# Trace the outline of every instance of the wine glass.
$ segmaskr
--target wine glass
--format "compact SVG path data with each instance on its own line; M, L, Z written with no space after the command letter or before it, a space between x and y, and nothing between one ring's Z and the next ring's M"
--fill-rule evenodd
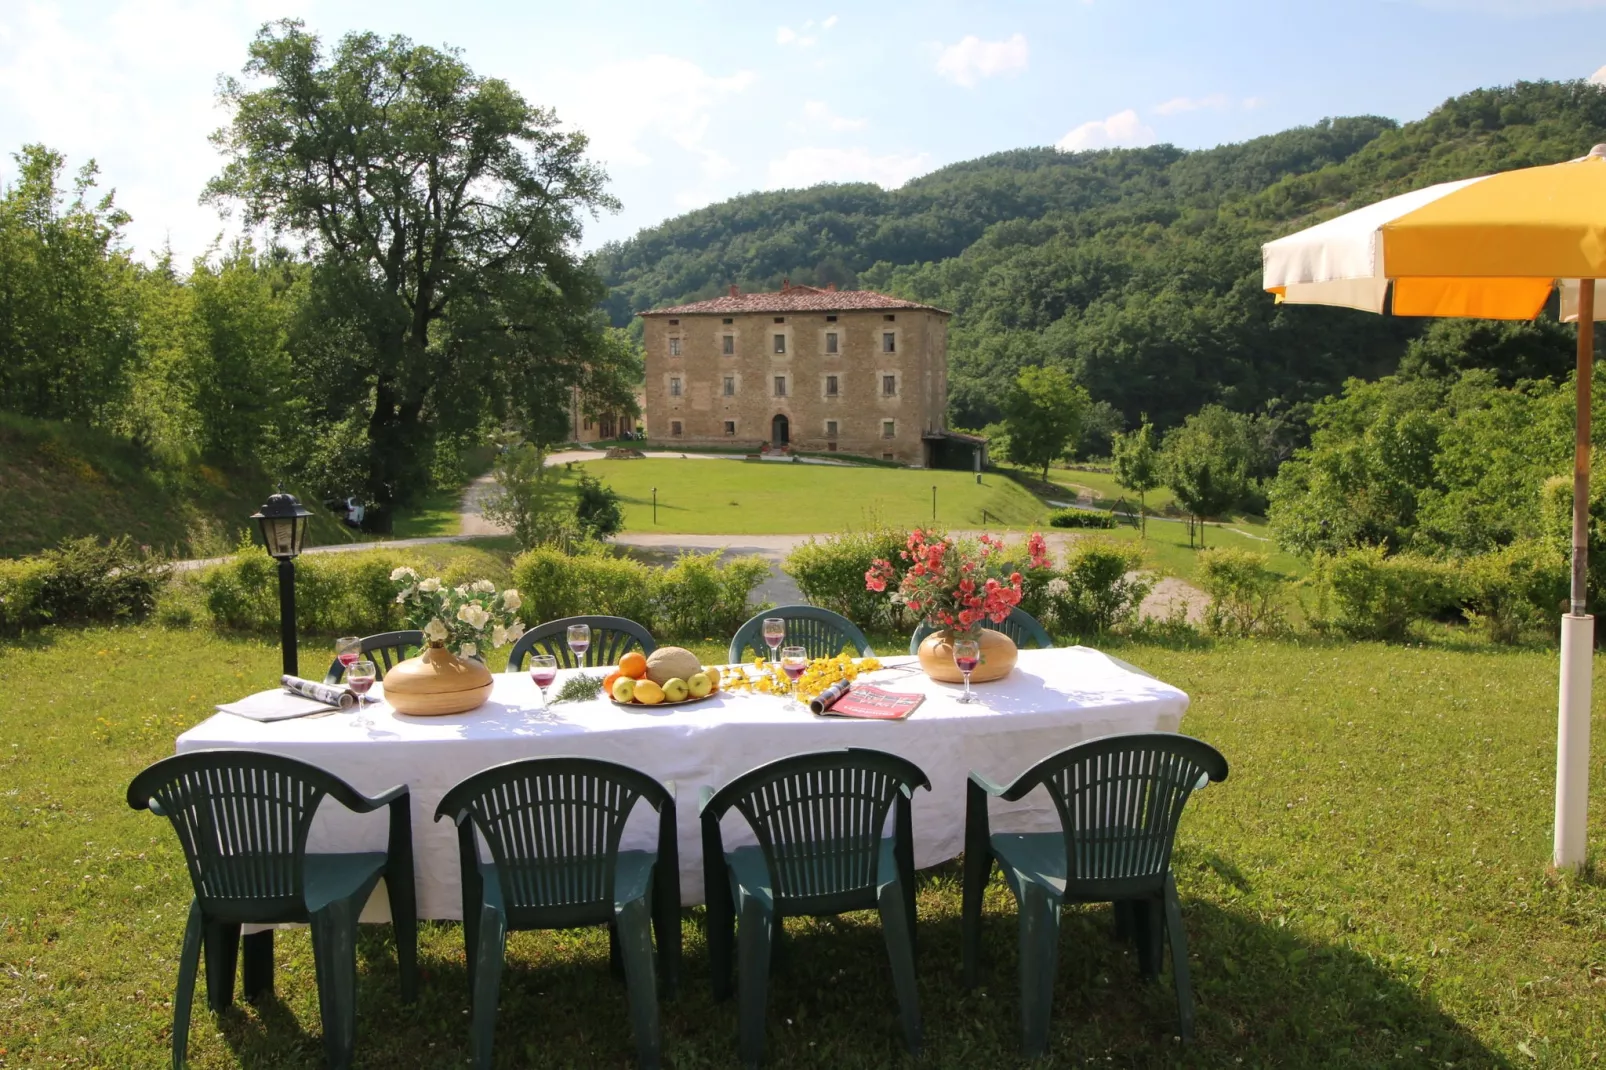
M809 662L806 648L802 646L786 646L780 650L780 666L792 684L791 701L788 708L799 707L796 690L797 682L807 669Z
M762 633L770 652L770 659L773 663L778 660L777 648L783 643L786 637L786 619L777 617L763 619L762 628Z
M358 658L349 665L346 672L346 684L358 697L359 710L369 702L367 696L377 679L376 664L371 660Z
M567 631L567 644L575 659L576 666L584 666L586 662L584 656L591 645L591 630L588 624L581 623L568 626Z
M530 666L530 672L533 681L537 686L541 694L543 706L547 705L546 689L554 682L557 672L557 660L555 656L546 654L532 655Z
M362 642L360 637L352 636L339 637L335 642L336 657L343 670L349 672L352 666L362 655L361 647Z
M958 639L953 644L953 655L956 666L962 673L964 681L964 693L956 700L961 703L970 703L974 701L970 686L970 676L980 662L980 643L973 639Z

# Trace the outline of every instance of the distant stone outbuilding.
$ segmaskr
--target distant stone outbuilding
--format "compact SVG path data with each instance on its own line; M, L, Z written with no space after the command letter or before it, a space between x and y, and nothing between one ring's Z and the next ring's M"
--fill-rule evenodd
M644 405L648 438L662 444L714 445L860 454L912 465L938 465L946 440L948 311L874 292L784 284L779 292L741 294L734 285L725 297L643 312L646 380Z

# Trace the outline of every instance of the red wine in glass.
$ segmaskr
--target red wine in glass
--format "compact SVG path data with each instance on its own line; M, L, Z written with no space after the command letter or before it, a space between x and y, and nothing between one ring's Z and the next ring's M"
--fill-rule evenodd
M807 668L807 664L783 664L783 670L791 681L796 682L805 672Z
M358 651L341 652L337 658L343 668L348 669L359 659L360 655Z
M975 657L955 657L956 667L964 674L969 674L973 672L979 663L979 658Z
M351 690L360 696L366 696L376 681L374 676L350 675L347 682Z

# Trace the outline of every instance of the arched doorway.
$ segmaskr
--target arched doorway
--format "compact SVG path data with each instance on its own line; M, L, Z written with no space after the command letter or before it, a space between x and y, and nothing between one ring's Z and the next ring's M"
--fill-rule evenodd
M775 447L787 446L789 442L789 420L784 414L778 414L773 417L772 426L771 444Z

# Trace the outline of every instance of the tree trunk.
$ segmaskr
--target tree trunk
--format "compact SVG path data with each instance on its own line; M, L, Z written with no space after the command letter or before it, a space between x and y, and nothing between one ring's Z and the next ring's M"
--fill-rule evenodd
M1140 489L1140 538L1146 538L1146 515L1145 492Z

